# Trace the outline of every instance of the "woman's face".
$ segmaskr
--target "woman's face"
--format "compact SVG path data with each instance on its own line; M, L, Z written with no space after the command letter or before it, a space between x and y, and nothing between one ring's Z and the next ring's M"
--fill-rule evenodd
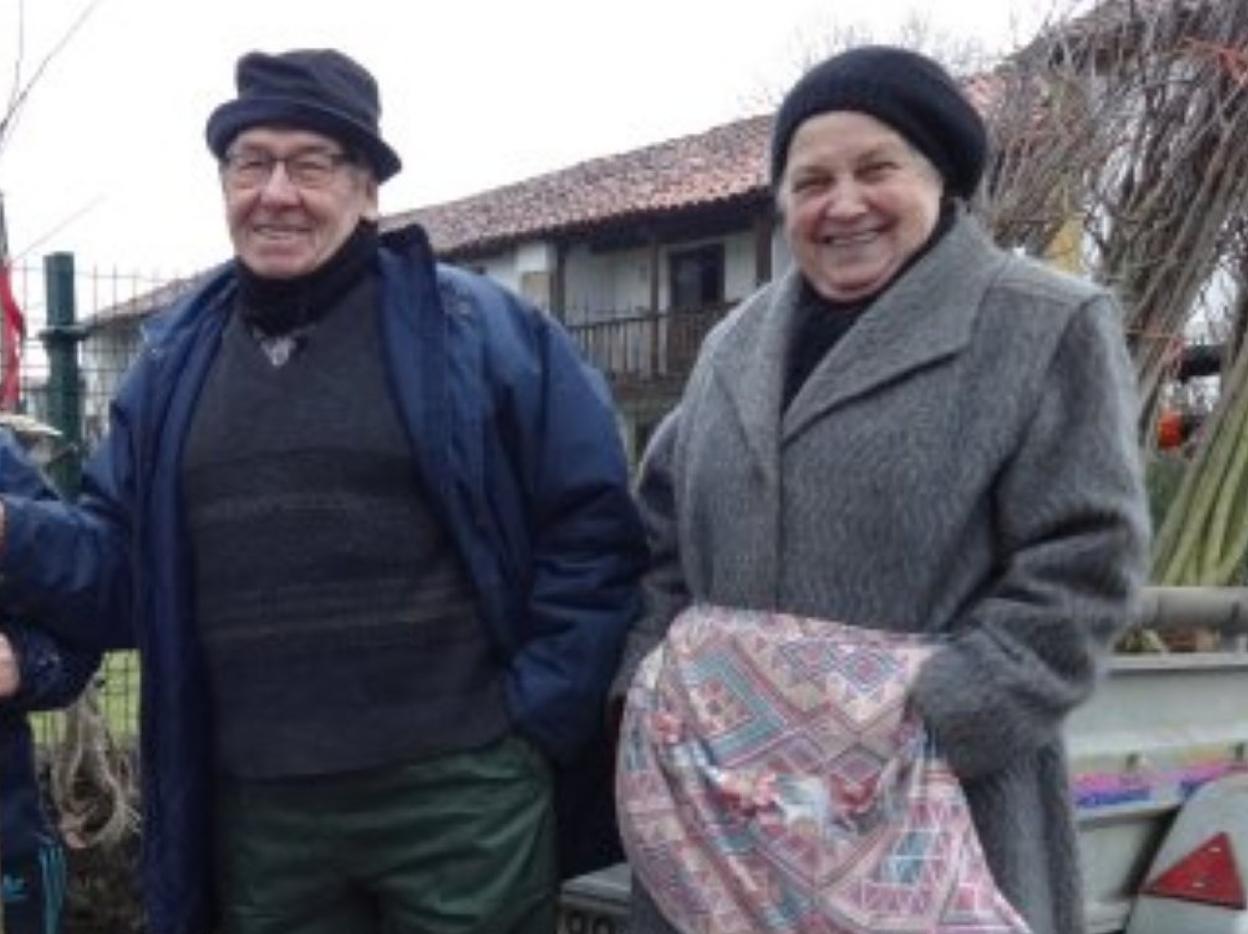
M818 294L832 301L851 301L872 295L887 285L913 254L927 241L939 218L943 182L935 167L899 134L872 116L852 111L836 111L816 115L802 122L792 137L778 196L789 246L801 271Z

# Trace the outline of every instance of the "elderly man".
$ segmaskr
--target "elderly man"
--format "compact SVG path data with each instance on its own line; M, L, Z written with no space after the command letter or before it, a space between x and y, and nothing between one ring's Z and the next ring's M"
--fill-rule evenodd
M635 610L644 546L606 391L554 322L485 280L435 264L420 230L378 239L378 185L400 170L400 159L378 134L379 96L370 73L335 50L244 55L237 67L238 95L211 113L205 135L216 156L235 259L148 328L146 347L115 401L110 436L88 467L78 507L5 498L2 569L7 597L39 609L61 633L107 646L137 640L143 662L144 891L152 934L226 932L550 932L556 881L551 770L575 773L577 757L600 736L602 700Z

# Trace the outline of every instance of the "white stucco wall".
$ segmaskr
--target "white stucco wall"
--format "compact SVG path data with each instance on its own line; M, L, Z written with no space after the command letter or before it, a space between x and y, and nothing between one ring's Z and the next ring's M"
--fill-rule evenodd
M648 245L601 252L593 250L586 244L576 244L567 249L564 266L564 310L568 323L645 314L650 310L650 266L652 251ZM724 246L724 300L732 303L753 293L757 280L755 265L755 233L751 228L718 236L661 244L658 254L659 272L659 306L662 311L670 307L670 254L718 242ZM555 246L547 241L529 241L490 256L475 259L470 263L509 289L520 292L525 275L533 273L555 274L559 260ZM773 271L781 271L788 266L789 255L780 230L775 231L771 246Z
M606 252L594 252L586 245L576 245L569 249L565 259L564 279L565 315L569 322L643 313L649 309L650 297L649 247L644 247Z
M724 294L725 301L737 301L751 294L756 288L755 234L752 230L731 234L723 239L725 250L725 271Z
M771 246L772 280L778 278L788 269L792 262L792 256L785 237L782 224L778 223L773 231Z
M568 251L565 264L565 307L568 322L645 313L650 309L650 273L651 247L645 246L606 252L594 252L586 245L578 245ZM725 268L724 295L726 301L739 300L754 291L756 280L754 234L751 229L720 236L663 244L659 250L659 307L664 310L670 306L669 258L672 253L715 243L723 243Z
M498 254L473 259L469 265L473 268L482 270L486 275L513 291L518 291L520 282L516 251L515 249L508 249Z
M556 270L557 259L556 250L553 244L545 241L533 241L519 244L514 253L514 264L517 275L534 272L545 272L552 273Z

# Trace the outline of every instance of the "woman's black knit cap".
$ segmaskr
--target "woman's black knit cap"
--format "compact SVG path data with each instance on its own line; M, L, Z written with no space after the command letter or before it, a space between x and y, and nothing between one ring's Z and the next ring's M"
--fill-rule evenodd
M863 46L835 55L808 71L791 89L780 106L773 128L771 154L771 184L776 191L786 165L791 138L804 120L829 111L853 111L865 113L889 125L932 162L944 179L947 191L967 199L975 192L987 159L987 134L984 122L946 70L936 62L913 51L889 46Z

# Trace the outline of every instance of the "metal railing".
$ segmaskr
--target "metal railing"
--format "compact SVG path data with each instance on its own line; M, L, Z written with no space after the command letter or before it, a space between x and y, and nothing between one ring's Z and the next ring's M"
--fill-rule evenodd
M678 310L610 318L568 324L568 330L590 360L614 383L642 383L662 381L682 382L691 368L704 337L732 306L728 303L691 310Z

